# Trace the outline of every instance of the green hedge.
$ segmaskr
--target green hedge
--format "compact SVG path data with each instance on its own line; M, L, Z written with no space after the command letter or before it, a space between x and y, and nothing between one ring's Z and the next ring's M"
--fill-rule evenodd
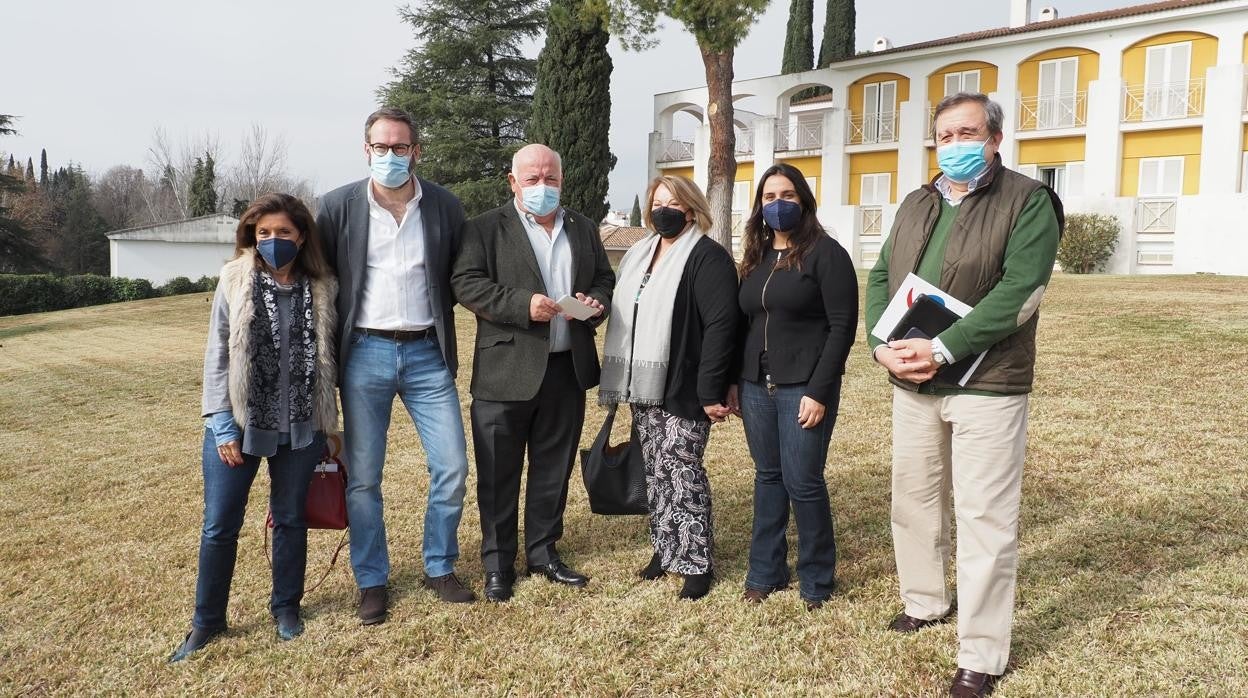
M217 283L216 277L205 276L194 282L185 277L177 277L160 287L153 287L148 280L111 277L96 275L57 276L49 274L26 275L0 274L0 316L51 311L117 302L138 300L155 297L214 291Z

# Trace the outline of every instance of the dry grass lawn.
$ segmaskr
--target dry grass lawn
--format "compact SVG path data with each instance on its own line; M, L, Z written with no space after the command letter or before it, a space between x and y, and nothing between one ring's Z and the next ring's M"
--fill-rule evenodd
M419 587L421 526L426 479L418 440L406 415L397 408L385 483L395 602L389 622L364 629L355 620L355 589L345 564L304 601L308 633L293 643L278 643L267 612L268 572L261 546L266 480L253 489L229 614L231 632L194 660L172 667L164 661L190 625L201 509L199 381L209 302L203 294L0 320L0 694L231 694L894 695L939 695L956 667L953 624L903 638L883 630L899 606L889 528L889 386L858 344L853 356L827 469L840 542L839 594L820 612L807 613L793 590L756 607L740 602L751 516L752 469L738 420L714 430L707 461L714 490L720 583L701 603L676 602L677 579L643 584L634 574L650 555L643 519L591 516L575 473L562 550L569 563L594 577L585 592L522 580L513 603L447 607ZM1248 695L1248 477L1244 370L1248 360L1248 278L1193 277L1058 277L1044 308L1024 489L1022 553L1011 670L999 696ZM472 481L461 531L461 575L480 590L479 531ZM310 571L321 570L338 533L319 531L311 535ZM460 311L461 348L470 346L471 318ZM594 407L587 417L586 445L602 416ZM459 374L465 412L470 364Z

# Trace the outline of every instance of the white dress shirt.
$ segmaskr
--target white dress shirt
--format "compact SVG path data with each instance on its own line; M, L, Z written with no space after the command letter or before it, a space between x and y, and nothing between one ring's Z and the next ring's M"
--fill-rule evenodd
M435 319L429 296L423 222L419 206L422 195L419 181L412 177L416 195L408 203L401 223L397 222L392 214L378 203L374 195L371 180L368 184L369 223L366 268L363 281L362 300L355 325L359 327L387 330L420 330L434 325Z
M564 213L561 207L555 217L553 227L549 233L530 213L522 211L513 198L513 203L525 229L536 258L546 290L546 295L556 301L571 293L571 254L570 245L564 227ZM560 313L550 320L549 351L553 353L571 350L568 322Z

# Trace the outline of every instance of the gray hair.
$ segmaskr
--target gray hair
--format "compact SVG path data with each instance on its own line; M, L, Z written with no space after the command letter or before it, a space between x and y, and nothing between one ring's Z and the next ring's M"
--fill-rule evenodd
M553 153L555 161L561 174L562 172L562 160L560 154L556 151L543 144L535 143L531 143L520 148L513 154L511 164L511 172L514 173L517 171L521 158L521 154L528 150L534 149L535 146L539 146L548 150Z
M979 103L984 109L987 117L987 125L989 132L989 136L995 136L1002 133L1004 118L1004 112L1000 104L988 98L985 94L977 92L958 92L942 99L935 108L932 119L932 130L930 134L935 141L936 122L942 113L956 106L969 102Z
M376 122L383 119L397 121L407 125L410 133L410 142L414 145L419 145L419 131L413 117L404 110L392 107L384 107L375 111L367 117L365 125L365 141L368 141L371 128Z

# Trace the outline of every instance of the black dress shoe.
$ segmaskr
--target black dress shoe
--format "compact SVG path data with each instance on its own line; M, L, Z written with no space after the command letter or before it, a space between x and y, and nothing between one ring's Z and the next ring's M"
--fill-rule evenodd
M662 567L661 555L655 552L648 564L637 574L644 580L651 581L659 579L665 576L666 572Z
M500 571L498 572L487 572L485 578L484 595L487 600L500 603L509 601L512 597L515 580L515 571Z
M959 668L954 676L949 695L961 698L982 698L993 693L997 682L1001 676L993 675Z
M177 650L167 659L171 663L180 662L201 649L218 635L224 632L224 628L214 629L205 629L193 627Z
M362 588L357 616L363 625L372 625L381 623L385 620L388 612L388 592L385 585Z
M694 600L699 599L708 594L713 582L713 573L709 571L701 574L689 574L684 576L684 583L678 595L680 599Z
M917 632L926 627L946 622L954 611L952 609L947 614L941 617L933 619L920 619L907 615L904 611L896 615L889 625L888 629L895 632L903 634L909 634Z
M589 581L589 577L573 570L560 561L557 561L543 565L528 565L528 574L533 575L540 575L553 582L579 588L586 586Z

